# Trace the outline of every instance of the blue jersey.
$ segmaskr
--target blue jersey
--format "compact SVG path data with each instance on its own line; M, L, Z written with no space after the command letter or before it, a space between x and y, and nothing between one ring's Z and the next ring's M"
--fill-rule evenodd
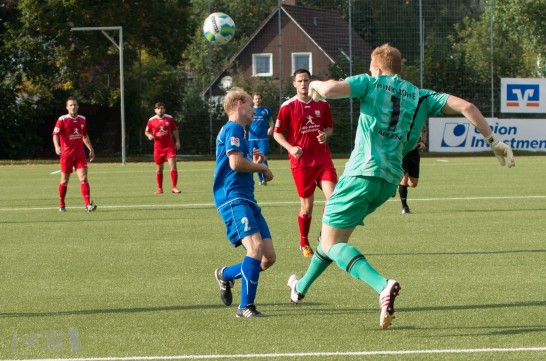
M249 125L248 140L264 140L269 138L267 132L269 127L269 123L272 118L272 112L270 108L266 106L262 106L254 109L254 114L252 123Z
M232 151L241 152L245 158L251 162L253 161L248 142L245 138L245 132L243 127L239 124L229 121L221 128L216 139L216 165L213 184L213 196L217 209L231 202L238 200L246 200L256 203L254 196L254 186L253 173L243 173L235 171L230 168L228 153Z

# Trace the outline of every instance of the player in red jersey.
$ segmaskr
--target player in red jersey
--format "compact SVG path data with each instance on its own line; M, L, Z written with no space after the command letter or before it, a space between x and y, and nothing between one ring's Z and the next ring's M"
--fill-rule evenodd
M163 193L163 172L165 159L167 160L170 167L170 173L172 185L172 193L182 193L177 187L178 175L176 160L176 150L180 149L179 131L172 116L165 113L165 107L164 103L159 102L155 104L155 110L156 116L149 118L145 131L147 138L154 141L154 160L157 166L156 175L156 181L158 188L154 194L159 194Z
M73 97L69 97L66 102L66 108L69 113L58 118L53 133L53 140L56 154L60 156L61 178L59 188L60 205L59 212L66 212L65 202L65 198L67 191L67 187L71 173L75 169L80 181L80 185L81 193L84 199L85 209L88 212L94 211L97 207L90 199L90 188L87 176L87 161L83 144L89 149L89 159L90 163L95 157L94 152L87 130L86 118L78 114L79 107L77 100Z
M317 186L322 189L327 200L330 196L337 182L337 175L326 139L333 134L333 122L329 104L325 101L313 101L308 92L311 76L309 71L305 69L299 69L294 72L293 79L293 84L298 94L282 104L278 114L274 130L274 139L288 151L291 169L300 200L300 211L298 215L298 221L300 232L300 249L305 257L313 257L313 251L309 243L308 237L312 216L314 201L314 193Z

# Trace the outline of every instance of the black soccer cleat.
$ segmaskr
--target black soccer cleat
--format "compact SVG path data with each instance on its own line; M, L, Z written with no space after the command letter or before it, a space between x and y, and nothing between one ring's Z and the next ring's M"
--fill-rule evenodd
M234 281L226 281L223 276L223 272L226 267L215 269L215 277L220 287L220 297L222 301L226 306L230 306L232 304L233 300L231 289L234 285Z
M266 317L265 315L257 310L256 309L255 305L249 305L244 308L237 308L236 315L236 317L241 318L249 318L262 317Z

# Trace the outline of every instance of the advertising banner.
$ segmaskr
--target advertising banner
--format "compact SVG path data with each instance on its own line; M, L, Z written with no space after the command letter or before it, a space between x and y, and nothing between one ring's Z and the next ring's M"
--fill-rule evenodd
M546 79L540 78L501 78L501 113L546 113Z
M485 142L483 137L467 118L429 118L429 152L458 153L481 152L489 151L489 147ZM508 144L515 150L519 150L533 152L546 152L546 119L507 119L489 118L487 121L499 140Z

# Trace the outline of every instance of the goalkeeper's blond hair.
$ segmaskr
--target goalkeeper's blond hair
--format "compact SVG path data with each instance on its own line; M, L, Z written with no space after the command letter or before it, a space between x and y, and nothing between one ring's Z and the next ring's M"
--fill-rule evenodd
M402 66L402 58L400 50L392 46L388 43L386 43L374 49L371 55L371 59L373 64L387 72L399 75L401 74Z

